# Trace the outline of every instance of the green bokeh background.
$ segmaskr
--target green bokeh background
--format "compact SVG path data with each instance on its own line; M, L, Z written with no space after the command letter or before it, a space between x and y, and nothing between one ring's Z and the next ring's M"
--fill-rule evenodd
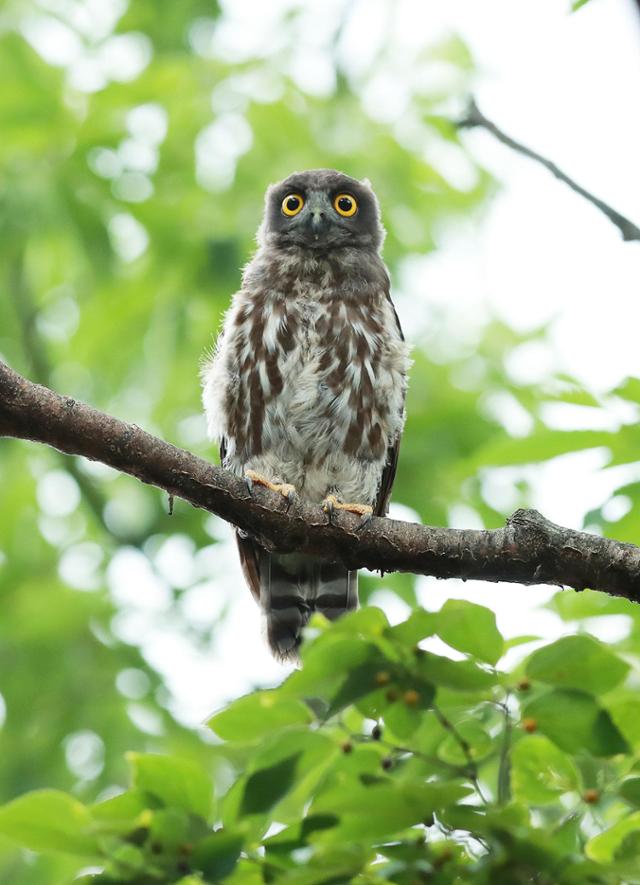
M482 223L482 211L498 186L471 156L450 121L474 83L474 60L456 35L421 48L404 83L412 138L367 112L361 98L374 74L390 62L382 50L356 76L340 63L338 19L322 48L333 74L333 85L312 95L288 72L304 48L303 3L281 17L278 47L228 60L212 43L221 13L214 2L137 0L100 33L77 23L72 2L45 7L26 0L5 7L0 32L0 305L0 355L28 377L122 417L206 457L214 456L202 433L198 369L252 249L265 186L296 169L328 165L371 180L380 198L388 233L384 255L397 281L408 258L436 250L443 231L457 224ZM117 551L130 546L150 557L166 537L180 532L200 547L212 544L203 515L179 503L171 519L161 493L34 445L2 439L0 451L0 691L7 710L0 734L0 801L48 785L92 799L125 779L124 750L159 750L205 757L206 744L171 715L168 690L137 648L119 638L111 627L118 608L106 590L105 571ZM466 503L490 527L505 519L482 496L481 470L492 465L521 465L579 449L607 446L615 464L637 459L640 432L633 422L616 434L550 430L538 417L541 402L566 401L607 408L571 379L558 379L547 389L517 385L506 375L505 358L523 338L489 317L472 349L462 347L433 314L430 335L415 344L406 433L394 497L429 523L446 524L453 504ZM73 34L89 61L121 49L133 66L112 64L102 84L91 90L71 64L50 64L33 46L33 22ZM0 844L0 881L39 885L64 872L68 861L26 857L5 841ZM483 407L484 397L506 391L532 416L533 431L525 440L509 436L499 416ZM433 146L463 153L469 171L467 188L456 187L430 158ZM153 735L132 714L131 698L116 687L117 675L134 669L140 686L136 706L160 723ZM609 525L598 510L588 522L631 542L640 538L639 511L634 506L617 524ZM61 578L60 563L69 552L85 552L87 593ZM209 648L226 625L222 615L212 636L184 624L194 643ZM414 601L413 579L390 576L388 582L406 602ZM425 74L434 64L447 71L447 88L428 88ZM612 395L640 403L640 385L632 379ZM623 489L634 505L640 501L640 484ZM530 492L525 481L518 485L519 504L527 505ZM52 504L43 490L48 482L61 499ZM365 599L376 584L365 578ZM185 587L171 588L176 604Z

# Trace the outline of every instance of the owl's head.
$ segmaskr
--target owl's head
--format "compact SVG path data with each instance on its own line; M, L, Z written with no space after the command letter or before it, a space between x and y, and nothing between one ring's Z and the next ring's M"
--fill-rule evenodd
M381 222L378 201L368 181L360 181L335 170L320 169L294 173L282 181L269 187L266 194L264 218L258 234L260 244L278 248L297 246L320 252L325 252L342 247L352 247L379 250L385 236Z

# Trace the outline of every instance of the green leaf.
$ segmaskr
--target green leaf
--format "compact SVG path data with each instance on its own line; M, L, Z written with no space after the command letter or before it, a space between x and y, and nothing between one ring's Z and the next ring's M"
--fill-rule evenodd
M179 844L188 842L190 823L188 813L183 809L173 807L154 811L151 819L150 830L151 841L162 845L164 850L175 850Z
M484 759L495 748L495 742L483 727L476 722L469 721L456 724L456 732L459 738L465 741L468 748L468 755L463 749L458 739L453 734L448 734L440 744L437 750L437 757L448 763L455 765L467 765L469 755L474 760Z
M477 452L473 463L485 468L491 465L503 467L517 464L538 463L571 452L610 446L615 437L613 433L606 431L582 430L568 431L541 429L525 437L519 438L501 438Z
M197 843L191 857L191 865L207 877L217 881L229 875L236 866L243 844L243 837L236 833L221 829Z
M435 613L429 612L422 608L416 608L405 621L390 628L386 631L386 635L391 639L400 643L406 646L415 646L423 639L432 635L436 632L437 626L437 617Z
M262 814L267 812L284 797L292 787L295 781L297 764L302 753L296 753L283 759L271 766L257 771L250 775L246 783L240 808L240 815Z
M535 651L530 657L526 666L526 672L530 679L569 688L574 688L598 694L607 692L619 684L629 672L629 665L613 653L596 639L588 635L581 634L562 638Z
M619 788L618 793L624 800L637 807L640 807L640 777L633 777L623 781Z
M108 858L105 870L108 874L118 876L114 881L135 882L137 874L141 874L145 871L147 866L144 852L135 845L126 843L119 843L113 849L108 851Z
M386 839L405 828L419 824L430 814L454 804L470 792L469 788L456 781L435 783L400 783L365 786L351 786L346 790L341 784L317 799L312 809L313 813L337 814L340 819L339 825L319 835L318 840L323 841L358 839Z
M133 782L138 789L149 793L161 800L165 806L180 808L206 819L211 813L213 794L211 780L205 771L193 761L176 757L152 754L130 753L126 756L133 768Z
M587 856L594 860L605 864L611 862L627 837L632 834L640 831L640 812L635 812L619 821L604 832L590 839L585 848Z
M430 686L421 692L421 698L420 707L408 706L402 699L390 704L384 713L384 723L396 737L403 739L410 737L419 727L422 721L423 711L430 705L435 691Z
M573 690L558 689L550 691L531 701L523 710L523 718L531 719L538 731L546 735L560 748L570 753L574 753L585 750L596 756L608 756L627 751L628 747L623 737L612 721L608 713L600 707L591 695Z
M34 851L56 851L96 857L100 854L95 837L91 834L92 818L88 808L66 793L50 790L42 790L25 794L0 808L0 833L21 845Z
M571 8L572 12L574 12L578 10L589 2L589 0L572 0L572 4Z
M386 614L379 608L375 606L366 606L349 613L334 622L323 619L325 629L330 631L334 637L342 634L346 634L351 637L358 636L362 638L374 638L382 636L389 624ZM313 617L311 623L313 624Z
M297 699L282 697L277 690L266 690L252 693L235 701L229 706L211 718L207 724L221 739L232 741L250 741L259 740L267 734L290 725L304 725L313 721L313 715L307 705Z
M486 607L462 600L449 599L437 614L437 633L446 643L457 650L474 656L491 664L496 664L504 650L504 640L497 628L494 613Z
M277 796L279 785L275 785L274 802L278 803L277 813L279 822L287 823L294 819L299 819L319 781L333 764L337 757L342 757L338 741L322 730L312 730L308 728L288 728L265 738L264 743L252 750L246 774L238 779L225 796L223 804L223 820L226 825L235 826L242 813L242 807L248 782L254 774L273 769L285 760L295 756L299 757L295 779L288 792L281 798ZM255 822L256 829L260 822Z
M505 641L505 647L504 645L505 652L513 648L536 641L540 641L541 637L536 635L526 634L510 638Z
M616 693L616 696L606 702L606 708L616 726L631 746L635 749L640 748L640 699L636 693L626 693L620 694Z
M556 802L560 794L578 790L579 782L578 772L572 760L547 738L542 735L527 735L520 740L513 749L511 757L511 780L514 797L525 805L535 804L539 805Z
M129 790L113 797L94 804L89 808L93 819L97 821L103 821L111 827L121 825L126 827L133 824L138 816L148 807L141 792L136 790Z
M640 378L634 377L627 377L620 385L613 390L613 394L636 404L640 404Z
M495 673L486 670L469 660L456 661L426 651L418 658L417 665L418 672L423 678L437 686L457 691L484 691L495 685L498 681Z
M317 696L326 696L339 688L351 670L370 663L379 662L379 670L387 669L387 663L378 646L372 642L355 636L347 637L331 629L303 651L303 667L292 674L277 692L283 697L294 697L301 698Z
M591 617L599 617L608 615L627 614L632 615L634 611L634 604L629 600L611 596L601 592L590 590L579 592L568 589L560 591L554 595L546 607L555 612L565 621L580 620Z

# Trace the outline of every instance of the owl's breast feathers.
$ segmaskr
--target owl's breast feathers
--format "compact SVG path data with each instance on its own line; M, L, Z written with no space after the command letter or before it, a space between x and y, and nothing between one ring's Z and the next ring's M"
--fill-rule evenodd
M402 430L408 359L407 350L390 297L387 271L378 255L345 255L340 259L300 259L299 255L271 257L262 251L246 269L241 290L234 297L215 356L205 372L205 401L212 433L226 439L227 465L241 473L251 459L273 451L281 463L296 461L310 469L337 458L378 463L378 481L390 447L396 443Z

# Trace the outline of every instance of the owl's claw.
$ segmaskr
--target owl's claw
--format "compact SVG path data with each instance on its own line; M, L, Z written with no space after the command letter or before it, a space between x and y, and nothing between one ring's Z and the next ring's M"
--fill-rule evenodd
M287 499L287 504L285 510L288 513L291 507L298 503L298 494L294 486L287 484L283 484L282 494L284 494ZM288 489L285 493L284 489Z
M253 493L253 488L255 484L261 485L284 496L287 500L286 510L288 511L292 505L297 499L297 491L293 485L286 483L274 483L252 469L245 470L244 479L250 495Z
M363 528L371 519L373 515L373 508L369 505L357 503L341 503L335 495L331 494L322 501L322 509L327 513L330 524L335 510L343 510L357 514L361 517L360 523L358 529Z
M321 505L322 509L327 515L329 524L333 523L332 522L332 518L337 500L334 495L329 495L323 500Z

